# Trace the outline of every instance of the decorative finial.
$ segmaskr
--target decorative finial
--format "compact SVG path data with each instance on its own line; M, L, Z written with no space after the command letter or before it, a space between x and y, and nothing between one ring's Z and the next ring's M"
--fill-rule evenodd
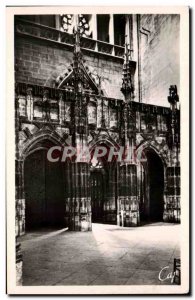
M104 113L104 99L102 97L102 88L101 90L102 83L102 79L105 78L99 75L97 75L98 81L99 79L98 90L101 101L101 129L106 129L106 125Z
M74 51L75 54L80 53L80 41L81 33L79 25L79 16L78 14L74 17L76 18L75 22L74 33L75 40Z
M74 50L73 63L74 81L74 85L75 91L80 92L81 90L81 77L80 70L82 63L83 58L80 46L80 37L81 37L79 25L79 15L76 15L75 18L74 36L75 38Z
M171 105L172 110L174 110L177 106L177 102L179 101L179 97L177 93L177 86L175 85L171 85L169 89L169 92L168 101Z
M134 82L133 77L135 72L136 64L133 60L132 62L131 54L132 50L129 47L129 45L127 41L127 34L125 37L125 52L124 57L123 72L122 85L121 90L124 96L126 101L129 100L131 100L133 97L134 87L133 80Z

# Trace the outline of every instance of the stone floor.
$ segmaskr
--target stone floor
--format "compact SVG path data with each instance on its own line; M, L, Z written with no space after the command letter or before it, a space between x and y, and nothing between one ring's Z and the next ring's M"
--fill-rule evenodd
M173 270L173 257L180 257L179 244L180 225L161 223L155 223L135 228L123 228L113 225L93 224L93 232L70 232L65 230L54 231L50 230L29 233L22 237L21 241L23 253L23 285L127 285L147 285L154 284L158 285L167 284L172 284L170 278L163 281L159 281L159 273L163 267L168 267L160 274L163 279Z

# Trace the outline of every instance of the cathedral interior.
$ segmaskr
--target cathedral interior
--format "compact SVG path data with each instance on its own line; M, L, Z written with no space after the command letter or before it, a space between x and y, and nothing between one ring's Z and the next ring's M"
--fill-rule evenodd
M16 239L21 238L27 233L45 228L55 228L59 230L65 228L71 231L84 232L98 237L95 223L128 228L144 228L145 224L163 222L167 224L180 223L180 142L179 71L179 15L131 14L74 14L46 15L15 15L15 34L14 38L15 70L15 152ZM88 148L91 156L90 161L77 161L73 156L71 160L50 162L47 155L50 148L71 146L79 151ZM131 152L134 158L128 161L115 159L109 160L107 154L95 160L92 155L98 147L112 148L115 154L123 147ZM20 282L22 261L21 244L16 242L17 274ZM26 272L30 272L27 264L34 258L32 253L26 261ZM173 233L172 241L176 237L174 228L168 230ZM85 247L78 241L75 247ZM35 275L42 270L38 266ZM172 254L176 247L173 242ZM74 262L78 255L75 251Z
M180 120L179 97L179 15L121 15L117 14L87 15L65 15L15 15L15 113L16 175L16 236L20 236L29 230L55 226L75 231L91 231L93 223L115 224L124 227L139 226L148 222L180 222ZM89 147L91 154L97 146L112 147L117 151L120 146L129 147L134 153L136 160L130 162L106 161L104 157L97 161L83 162L72 161L52 163L47 160L47 152L50 147L71 145L75 147Z

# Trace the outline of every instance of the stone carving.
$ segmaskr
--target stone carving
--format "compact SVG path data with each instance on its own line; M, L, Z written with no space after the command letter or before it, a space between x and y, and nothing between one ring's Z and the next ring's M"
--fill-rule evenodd
M89 124L93 124L96 125L97 111L96 106L94 104L90 103L88 105L88 122Z

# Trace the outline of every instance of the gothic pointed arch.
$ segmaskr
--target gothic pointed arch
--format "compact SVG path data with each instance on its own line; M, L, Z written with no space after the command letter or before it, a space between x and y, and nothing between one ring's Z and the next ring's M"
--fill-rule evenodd
M64 139L60 137L57 133L57 132L49 130L50 129L45 129L41 130L33 136L27 140L25 144L23 146L21 153L21 157L23 160L31 153L35 151L37 150L35 149L44 149L42 148L48 149L52 146L58 146L56 145L63 147L64 143L65 145Z
M114 147L115 149L119 149L120 147L118 143L112 139L109 135L105 134L102 134L98 136L95 136L93 140L89 142L89 146L90 152L98 145L99 145L103 144L109 147Z
M143 141L137 146L136 151L136 156L138 160L143 156L143 154L146 149L152 149L161 159L164 165L167 166L169 163L169 161L167 153L166 145L164 146L163 146L155 141Z

